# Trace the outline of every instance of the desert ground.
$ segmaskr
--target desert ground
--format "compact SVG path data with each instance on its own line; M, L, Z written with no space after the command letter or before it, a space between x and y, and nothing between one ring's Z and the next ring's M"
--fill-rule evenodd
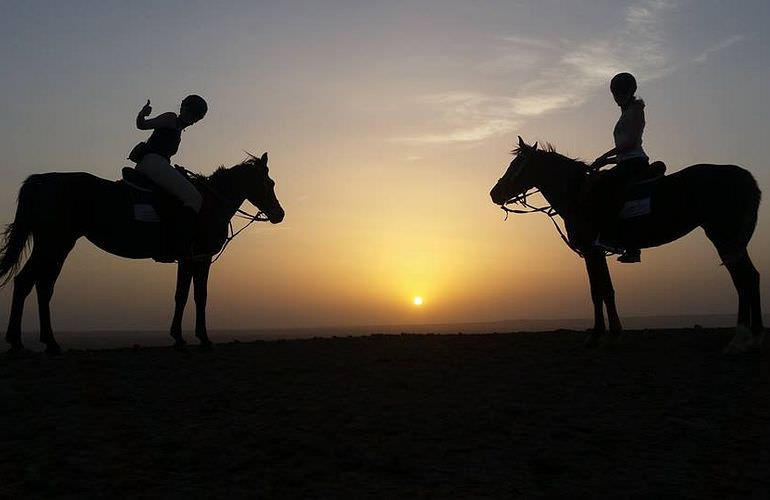
M768 498L770 491L770 358L766 352L730 358L720 353L732 334L726 329L628 331L612 348L590 350L583 347L584 333L572 331L476 335L392 335L220 344L211 352L154 347L101 350L70 350L55 358L38 353L0 358L0 498L243 498Z

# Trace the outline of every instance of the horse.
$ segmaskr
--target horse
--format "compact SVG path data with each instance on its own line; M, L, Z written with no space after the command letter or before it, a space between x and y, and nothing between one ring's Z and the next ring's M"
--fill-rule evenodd
M624 219L613 218L597 228L595 205L591 198L600 195L592 186L598 186L604 172L595 173L586 163L558 154L550 144L545 148L527 145L519 136L518 146L512 152L515 156L504 174L489 192L493 203L510 212L523 212L505 208L508 203L522 202L531 209L562 217L566 231L565 242L585 260L594 312L594 324L586 342L589 346L612 343L623 330L615 303L615 294L606 260L606 249L598 244L597 232L615 243L617 248L645 248L659 246L679 239L698 227L703 228L708 239L713 243L737 290L739 302L735 334L725 350L728 355L761 348L764 338L759 282L760 276L749 256L747 246L755 230L761 193L751 173L736 165L696 164L657 179L645 179L643 188L649 190L648 213ZM527 204L526 195L534 189L539 190L550 206L537 208ZM606 306L609 333L605 325L603 306Z
M3 232L0 250L0 286L4 286L13 278L12 302L6 337L11 353L23 350L21 327L24 302L34 286L37 292L40 326L40 340L45 346L45 353L61 353L61 348L54 338L49 307L55 284L65 260L79 238L84 237L99 248L117 256L134 259L152 258L167 251L168 224L136 221L132 199L136 189L124 181L110 181L85 172L33 174L25 180L19 191L15 220ZM203 196L203 205L198 220L194 245L201 253L194 256L188 251L178 256L178 264L174 314L170 330L175 346L181 348L186 344L181 331L182 318L192 281L196 308L195 334L204 349L212 346L207 334L205 315L208 277L212 259L229 241L228 232L231 220L246 199L274 224L282 222L285 213L275 194L275 182L269 177L267 152L260 157L251 156L241 163L229 168L221 167L208 177L194 176L190 179ZM31 236L33 249L22 269L17 271ZM131 169L123 169L129 173L137 174Z

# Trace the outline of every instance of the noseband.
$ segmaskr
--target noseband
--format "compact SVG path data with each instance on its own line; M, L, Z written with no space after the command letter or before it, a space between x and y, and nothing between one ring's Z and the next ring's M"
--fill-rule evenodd
M228 234L222 247L218 253L214 255L211 261L212 264L220 258L231 241L239 234L255 222L268 222L269 218L265 213L260 210L255 214L251 214L237 207L234 216L250 221L237 231L233 229L232 220L228 220ZM180 166L184 173L190 177L201 180L200 185L204 186L220 202L226 206L229 204L228 200L206 182L206 177L201 174L194 173L185 168Z
M522 193L517 195L500 205L501 210L505 211L505 221L507 221L509 214L519 214L542 213L549 217L550 220L553 224L564 243L574 252L579 256L583 258L583 253L571 244L565 233L555 219L559 214L552 206L548 205L537 207L528 203L527 197L534 194L541 193L540 189L534 188L529 188ZM529 160L528 155L523 164L519 168L520 174L527 165ZM525 207L518 209L510 208L506 205L513 205Z

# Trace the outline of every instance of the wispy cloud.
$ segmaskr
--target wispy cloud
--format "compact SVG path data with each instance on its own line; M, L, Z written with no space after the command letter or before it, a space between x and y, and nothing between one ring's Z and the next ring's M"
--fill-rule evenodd
M504 36L499 38L505 42L520 46L525 46L541 48L555 48L559 45L553 41L536 38L516 36Z
M622 71L629 71L635 73L641 81L649 81L662 77L673 68L667 53L664 33L661 29L665 15L678 5L674 2L662 0L652 0L627 8L622 29L608 36L581 44L565 53L561 60L564 70L573 77L573 83L565 90L571 93L576 104L582 103L590 92L601 85L607 85L610 78L615 74Z
M666 75L673 67L666 52L665 36L661 28L666 14L677 6L673 0L646 0L626 9L622 26L617 30L583 42L550 41L516 36L499 37L498 42L515 46L517 58L495 57L481 64L481 68L520 66L538 60L547 60L549 64L539 64L540 69L528 83L510 95L490 95L474 92L462 92L446 93L424 97L422 102L443 115L447 131L397 138L403 142L414 144L429 144L479 141L503 133L509 133L527 118L556 110L580 105L601 86L606 86L611 76L621 71L632 71L644 82Z
M416 145L447 143L453 143L476 142L501 133L508 132L517 126L517 122L507 119L502 120L491 120L470 128L465 127L455 129L445 132L433 134L425 134L414 136L401 137L396 139L399 142Z
M699 55L694 58L692 62L701 63L706 62L709 57L715 53L723 50L745 39L744 35L733 35L706 49Z
M394 138L396 141L414 145L426 144L475 142L510 130L518 125L518 119L510 113L510 103L506 106L501 106L498 98L487 96L481 93L465 92L450 92L422 97L423 104L427 104L438 114L444 115L442 120L447 126L448 130L440 132Z

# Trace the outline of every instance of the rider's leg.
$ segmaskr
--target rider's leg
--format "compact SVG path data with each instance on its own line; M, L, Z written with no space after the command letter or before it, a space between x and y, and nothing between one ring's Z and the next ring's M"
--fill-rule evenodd
M642 173L644 169L649 167L649 160L645 157L627 159L620 162L611 170L607 174L609 178L608 182L609 186L608 194L611 198L609 203L611 203L606 214L611 221L622 208L622 199L621 192L627 184ZM637 263L641 261L641 251L637 248L628 248L617 260L622 263Z
M184 176L171 166L166 158L156 154L147 154L136 168L163 189L182 202L183 207L173 227L175 244L172 256L159 256L161 261L168 261L180 255L192 254L191 246L194 239L198 218L198 214L202 205L202 196L198 191Z
M184 176L171 166L169 162L165 157L155 154L147 154L135 168L149 178L163 189L179 200L184 206L189 208L197 214L202 206L202 196L198 191Z

